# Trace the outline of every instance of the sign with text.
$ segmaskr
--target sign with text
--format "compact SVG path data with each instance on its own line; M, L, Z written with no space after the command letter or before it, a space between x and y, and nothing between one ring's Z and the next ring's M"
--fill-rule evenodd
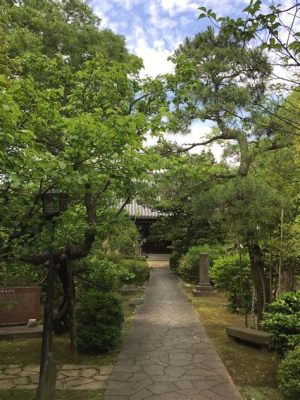
M30 319L40 319L40 287L0 287L0 325L12 324L25 323Z

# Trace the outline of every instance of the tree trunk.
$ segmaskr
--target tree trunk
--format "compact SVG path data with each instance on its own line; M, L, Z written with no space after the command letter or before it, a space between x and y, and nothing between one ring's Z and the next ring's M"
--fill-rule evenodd
M261 320L262 318L262 314L265 310L266 305L270 300L270 291L269 282L265 274L265 267L263 254L259 245L257 242L250 242L252 243L247 243L247 247L250 259L251 273L255 284L255 288L257 301L257 325L259 330Z
M64 293L63 300L59 308L54 320L54 330L56 334L60 334L69 332L70 336L70 345L73 356L73 360L76 364L78 358L77 351L77 337L76 333L75 310L75 291L71 266L70 258L66 257L61 261L59 270L58 275L62 284L63 289Z
M65 257L61 262L58 271L58 276L62 285L64 295L62 302L58 308L58 312L55 316L53 325L54 327L54 332L57 334L67 333L69 330L69 313L68 294L69 290L68 285L68 268L67 258Z
M292 268L290 268L283 271L282 270L281 279L281 286L280 284L281 289L281 293L292 291L296 290L296 284L294 274L294 272Z
M68 305L69 323L70 341L70 345L73 357L73 360L76 364L78 360L77 345L76 323L75 318L75 292L73 276L72 271L71 264L70 260L67 260L67 266L68 288Z

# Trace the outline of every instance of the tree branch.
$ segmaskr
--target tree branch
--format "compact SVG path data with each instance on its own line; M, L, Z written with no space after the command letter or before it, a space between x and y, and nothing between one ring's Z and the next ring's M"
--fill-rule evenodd
M129 114L131 113L134 105L135 104L141 100L150 96L154 94L152 93L148 93L146 94L145 94L141 96L140 97L135 99L130 103L129 108Z
M195 147L200 146L206 145L211 143L217 140L222 139L230 139L226 137L225 138L223 134L221 134L213 137L205 141L197 143L189 144L183 144L183 146L190 146L182 149L179 149L179 152L185 152L190 150Z
M124 209L126 205L127 205L130 200L130 197L128 196L122 205L117 212L115 216L118 217Z

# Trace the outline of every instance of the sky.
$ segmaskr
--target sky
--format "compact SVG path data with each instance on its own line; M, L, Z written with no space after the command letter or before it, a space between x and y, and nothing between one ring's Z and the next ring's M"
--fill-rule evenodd
M207 24L207 20L198 20L199 11L198 7L202 5L213 9L220 15L226 15L237 16L248 4L248 0L199 0L149 0L92 0L91 4L95 12L102 19L101 26L111 28L114 32L125 35L126 43L128 48L143 59L145 68L142 74L154 76L168 72L171 72L173 67L168 58L183 40L187 37L191 37L200 31L205 30Z
M173 71L173 64L168 59L179 45L187 37L192 37L198 32L205 30L208 23L207 19L197 20L200 12L198 8L202 6L213 9L220 16L238 17L249 4L250 0L135 0L91 0L91 4L95 12L102 20L101 25L125 36L128 49L143 59L144 68L141 72L142 76L155 76ZM189 137L169 135L169 140L175 141L179 144L197 142L206 137L211 130L211 125L199 122L193 125ZM220 160L223 152L222 147L212 143L211 148L217 160ZM263 0L262 8L265 12L273 0ZM288 7L294 0L281 0L281 4ZM149 139L149 144L153 144L153 139ZM197 147L194 151L199 151Z

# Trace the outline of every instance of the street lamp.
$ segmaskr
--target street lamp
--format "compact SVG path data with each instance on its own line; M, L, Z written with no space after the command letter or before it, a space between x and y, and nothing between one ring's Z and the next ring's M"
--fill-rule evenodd
M44 317L42 343L41 351L39 385L37 395L37 400L49 400L54 399L55 384L56 378L56 365L49 353L51 347L52 339L53 304L54 290L54 246L53 248L55 222L54 217L59 215L66 210L67 204L67 195L55 189L49 189L41 195L43 210L43 214L46 219L50 221L51 243L49 257L49 261L47 281L47 288L46 299L44 307Z
M61 213L66 210L67 204L67 195L57 190L58 189L53 189L48 189L46 192L42 193L41 197L43 208L43 214L46 218L51 220L54 216L58 216Z

